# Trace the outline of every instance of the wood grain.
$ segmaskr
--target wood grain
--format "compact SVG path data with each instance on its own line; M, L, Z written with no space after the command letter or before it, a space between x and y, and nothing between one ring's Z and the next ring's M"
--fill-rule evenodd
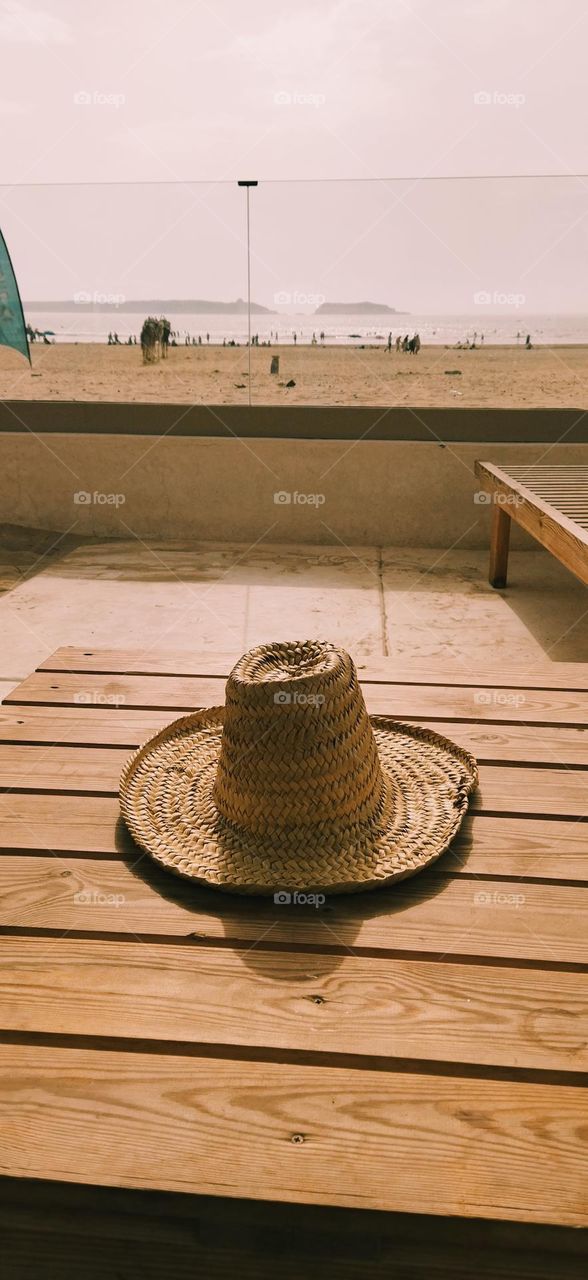
M35 672L5 698L7 705L86 706L90 715L95 708L110 704L115 715L116 708L154 710L187 711L198 706L223 704L225 681L193 677L101 675ZM458 720L497 722L561 724L575 727L588 724L588 693L576 691L540 690L529 689L514 691L504 686L490 690L455 687L402 685L394 685L394 713L398 718Z
M585 691L588 686L586 671L588 664L556 662L541 657L524 663L497 664L494 669L490 663L480 667L467 660L457 661L452 657L443 662L432 660L423 665L396 658L373 656L367 659L355 657L361 683L382 682L386 684L401 683L492 686L496 683L533 688L576 689ZM70 672L127 673L226 678L242 654L236 650L219 653L195 653L190 650L175 651L151 646L145 650L118 648L82 648L74 646L65 646L58 649L39 666L37 670Z
M528 875L543 878L586 880L588 876L587 831L585 823L532 817L525 819L471 813L467 815L451 848L436 864L435 875L454 874L512 876ZM138 851L120 817L118 799L114 796L68 795L67 802L57 793L23 792L0 793L0 851L35 850L56 853L85 853L111 856L123 854L133 860Z
M0 1048L0 1106L3 1122L0 1174L208 1194L405 1211L419 1205L420 1212L574 1225L586 1223L585 1142L585 1101L579 1088L468 1077L347 1069L150 1053L131 1053L4 1043Z
M44 707L2 704L0 708L0 742L41 743L66 746L87 745L138 747L171 721L177 713L173 711L142 711L133 709L92 707L91 715L82 707ZM588 733L586 729L544 726L540 734L532 724L491 724L451 721L431 721L410 717L407 722L430 728L448 737L476 756L480 762L519 763L534 765L588 767ZM364 691L368 711L372 714L396 715L396 707L393 688L387 692L383 686L365 686Z
M38 928L133 936L141 939L196 936L197 941L231 940L265 948L279 944L337 950L427 953L440 956L462 955L565 964L588 964L588 895L572 887L556 884L436 877L429 872L377 893L339 896L326 903L322 910L293 904L281 906L271 901L218 894L157 870L149 861L132 870L123 863L108 860L2 855L1 864L0 928Z
M0 1030L211 1044L249 1046L385 1059L411 1059L578 1072L588 1067L588 1003L584 974L379 958L344 955L339 958L275 952L270 956L216 947L197 948L97 940L6 937L0 940Z
M117 795L122 770L129 757L128 750L110 748L23 746L16 744L0 744L0 790L78 792ZM543 815L549 817L565 816L581 818L588 813L588 772L583 770L509 768L491 765L480 767L480 788L471 796L470 807L473 812L513 813Z
M333 898L320 908L219 894L165 873L135 846L119 818L117 780L130 751L184 710L224 702L224 684L235 655L185 655L72 649L58 651L0 708L0 944L0 1175L77 1183L216 1197L212 1204L240 1198L311 1207L325 1205L436 1215L575 1225L588 1221L582 1169L585 1106L575 1082L588 1057L583 965L588 965L587 824L588 708L588 666L542 662L522 672L420 671L383 660L359 664L369 711L432 726L475 753L481 764L481 785L457 839L436 867L385 892ZM555 1262L537 1251L524 1272L510 1247L499 1260L496 1280L580 1279L573 1248ZM430 1249L414 1272L414 1227L405 1269L372 1275L470 1280L472 1254ZM240 1250L227 1248L206 1274L247 1276ZM55 1245L60 1234L49 1216L35 1225L46 1269L45 1230ZM66 1275L72 1258L67 1231L54 1280ZM352 1280L349 1250L342 1250L336 1280ZM476 1252L476 1274L491 1279L486 1248ZM257 1264L257 1241L250 1275L266 1276ZM270 1272L291 1275L278 1257ZM18 1237L11 1256L23 1257Z

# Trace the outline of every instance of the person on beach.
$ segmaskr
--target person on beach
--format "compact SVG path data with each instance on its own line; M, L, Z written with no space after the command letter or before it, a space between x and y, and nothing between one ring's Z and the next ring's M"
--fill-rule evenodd
M391 354L392 344L392 334L390 331L388 335L387 346L387 352Z
M395 344L396 350L397 353L401 351L402 345L402 337L401 335L397 335Z
M296 331L294 331L293 336L294 345L298 344L297 343L297 336Z
M525 345L525 349L529 350L532 349L531 335L528 333L526 336Z

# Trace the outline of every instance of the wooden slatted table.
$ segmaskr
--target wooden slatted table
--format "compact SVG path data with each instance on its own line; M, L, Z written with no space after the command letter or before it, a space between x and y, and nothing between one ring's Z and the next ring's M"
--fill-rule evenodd
M508 472L488 462L476 461L475 472L492 503L489 580L494 588L506 587L511 519L518 523L584 583L588 585L588 466L547 465L510 466Z
M183 710L221 701L233 655L206 657L61 649L9 695L0 709L0 1188L0 1231L16 1274L28 1275L28 1240L38 1241L57 1268L42 1275L96 1274L90 1240L105 1266L112 1239L125 1241L126 1275L151 1275L157 1259L183 1277L206 1258L205 1274L361 1277L579 1277L585 1268L577 1227L586 1224L586 1096L581 1088L588 1057L586 969L588 962L588 668L557 663L513 673L415 672L383 660L359 669L369 710L432 725L477 754L482 782L458 839L436 867L387 891L332 899L320 910L217 894L168 875L137 850L118 817L117 781L129 751Z

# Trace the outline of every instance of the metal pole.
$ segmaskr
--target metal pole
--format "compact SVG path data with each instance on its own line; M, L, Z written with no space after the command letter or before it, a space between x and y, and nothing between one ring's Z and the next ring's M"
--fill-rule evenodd
M250 259L250 212L249 191L250 187L257 186L257 180L240 180L237 185L246 187L246 227L247 249L247 304L248 326L248 402L250 408L251 406L251 282Z
M250 407L251 405L251 283L250 260L250 198L249 187L247 187L246 194L247 224L247 293L248 315L248 401Z

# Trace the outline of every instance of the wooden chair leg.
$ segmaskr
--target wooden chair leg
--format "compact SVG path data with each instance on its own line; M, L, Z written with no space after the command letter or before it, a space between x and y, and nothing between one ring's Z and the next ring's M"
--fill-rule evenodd
M501 505L494 503L492 508L491 529L489 575L489 582L495 588L502 588L506 586L511 520L510 516Z

